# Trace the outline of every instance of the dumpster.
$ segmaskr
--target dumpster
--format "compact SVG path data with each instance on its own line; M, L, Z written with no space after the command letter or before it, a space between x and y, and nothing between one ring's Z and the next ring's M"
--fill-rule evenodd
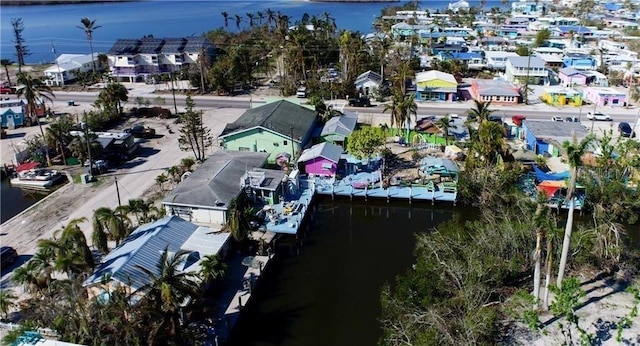
M68 100L68 106L75 106L75 104L74 100Z

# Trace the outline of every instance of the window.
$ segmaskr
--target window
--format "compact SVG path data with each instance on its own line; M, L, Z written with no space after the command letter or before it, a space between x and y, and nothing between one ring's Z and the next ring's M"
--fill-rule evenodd
M246 147L239 147L238 150L241 151L246 151L246 152L250 151L250 148Z
M287 139L286 141L285 139L283 142L283 146L284 144L286 146L288 143Z
M322 169L325 170L331 170L333 166L331 163L322 163Z

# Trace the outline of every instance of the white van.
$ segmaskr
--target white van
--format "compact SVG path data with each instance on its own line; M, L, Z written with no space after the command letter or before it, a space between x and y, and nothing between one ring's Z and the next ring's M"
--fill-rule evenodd
M299 88L298 88L296 93L296 97L301 98L307 98L306 87L301 87Z

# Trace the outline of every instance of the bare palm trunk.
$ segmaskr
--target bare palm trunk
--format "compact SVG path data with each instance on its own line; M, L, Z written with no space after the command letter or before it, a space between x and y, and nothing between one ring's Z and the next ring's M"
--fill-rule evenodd
M573 166L571 173L570 185L568 191L569 204L569 208L567 220L564 235L562 251L561 258L559 264L559 270L557 280L557 287L561 288L565 270L571 239L573 221L574 215L575 205L574 201L577 170L577 168Z
M533 293L534 299L534 309L537 309L539 304L540 292L541 270L541 252L542 232L538 229L536 236L536 249L534 255L535 264L534 267Z
M546 253L547 251L545 262L546 269L545 286L543 302L543 307L545 311L548 310L549 304L549 288L551 280L552 268L552 253L553 247L551 238L547 235L547 244Z

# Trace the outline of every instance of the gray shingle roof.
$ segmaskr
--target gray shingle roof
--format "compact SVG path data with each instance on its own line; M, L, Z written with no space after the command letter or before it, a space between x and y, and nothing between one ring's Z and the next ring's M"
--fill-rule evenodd
M164 44L161 49L161 53L166 54L178 54L183 52L184 51L184 47L186 43L187 42L185 38L166 38Z
M212 234L209 228L200 227L177 216L168 216L158 221L140 226L116 248L103 258L100 265L90 277L82 285L87 286L101 283L104 277L109 276L114 280L131 287L136 290L149 283L149 277L138 266L144 268L159 276L157 265L163 251L167 248L169 252L175 253L182 249L194 252L192 257L200 259L207 255L217 253L228 237L228 233L222 234ZM195 263L190 262L185 264L182 270L193 271L200 267L189 267ZM196 239L202 239L206 237L207 241L201 243L207 246L195 246Z
M118 39L114 44L107 54L116 55L134 55L138 53L141 41L136 39Z
M177 205L206 207L213 209L226 210L232 199L237 197L240 191L240 179L246 171L263 166L269 154L260 152L246 152L219 150L210 156L186 179L178 184L165 198L162 203L166 205Z
M508 61L515 67L527 68L528 65L531 68L545 68L544 60L538 57L534 56L528 57L530 56L519 56L517 57L507 57ZM530 62L529 60L530 57Z
M145 37L141 39L118 39L114 44L107 54L114 55L125 55L148 54L158 54L162 53L166 54L187 53L200 53L203 47L208 54L214 45L207 39L203 37L191 37L181 38L161 38Z
M205 52L214 46L209 40L204 37L188 36L190 37L186 37L187 42L184 48L184 53L199 53L204 48Z
M145 37L139 41L141 41L141 43L139 47L139 53L146 54L159 54L164 43L164 40L162 39L150 37Z
M256 108L249 109L234 122L226 125L225 129L221 133L220 138L236 133L245 131L252 128L259 127L276 132L286 137L291 137L298 142L302 141L314 124L316 117L316 112L312 110L285 100L276 101Z

